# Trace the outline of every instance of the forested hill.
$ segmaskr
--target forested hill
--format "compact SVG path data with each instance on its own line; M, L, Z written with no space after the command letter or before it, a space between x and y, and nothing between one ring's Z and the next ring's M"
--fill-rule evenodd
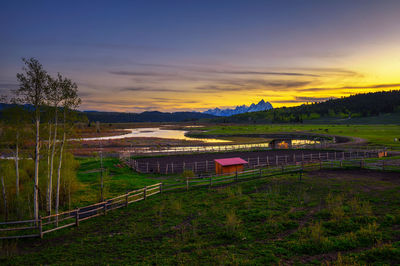
M307 121L339 121L348 121L377 116L383 114L396 113L400 113L400 90L392 90L392 91L358 94L352 96L329 100L322 102L302 105L294 107L283 107L270 110L236 115L229 117L212 119L213 122L247 122L274 123L297 122L301 123Z
M195 121L200 119L209 118L214 118L215 116L198 112L175 112L171 113L167 112L150 111L139 113L110 112L90 111L79 111L78 113L87 117L89 121L95 122L98 121L104 123L116 123L139 122L176 122ZM2 119L2 114L3 110L13 107L18 105L10 104L0 103L0 119ZM33 110L31 105L24 105L23 108L24 110L29 111Z
M97 121L105 123L113 123L136 122L174 122L193 121L205 118L212 118L216 116L195 112L176 112L172 113L153 111L138 113L109 112L85 111L86 116L88 117L89 121Z

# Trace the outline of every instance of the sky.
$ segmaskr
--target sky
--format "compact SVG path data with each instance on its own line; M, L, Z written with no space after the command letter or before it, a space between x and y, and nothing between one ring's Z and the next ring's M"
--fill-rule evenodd
M77 83L82 103L80 110L139 112L154 110L165 111L202 111L215 107L226 108L238 105L256 103L262 99L269 102L275 107L292 106L365 92L400 89L400 1L349 1L309 1L305 0L279 1L232 0L228 1L151 1L34 1L2 0L0 4L0 96L18 88L16 73L21 72L23 58L36 57L52 76L59 72Z

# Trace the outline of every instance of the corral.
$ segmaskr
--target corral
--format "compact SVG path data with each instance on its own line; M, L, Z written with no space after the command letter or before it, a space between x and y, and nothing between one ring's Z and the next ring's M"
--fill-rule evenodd
M127 162L135 170L142 173L160 173L164 174L179 173L189 169L198 174L216 171L215 170L214 160L223 158L238 157L242 158L248 162L243 168L250 169L262 166L273 166L282 165L290 163L294 163L335 160L344 159L378 157L378 152L364 152L354 151L350 152L326 150L263 150L261 151L241 151L217 153L205 153L186 155L173 155L165 156L145 157L132 159Z

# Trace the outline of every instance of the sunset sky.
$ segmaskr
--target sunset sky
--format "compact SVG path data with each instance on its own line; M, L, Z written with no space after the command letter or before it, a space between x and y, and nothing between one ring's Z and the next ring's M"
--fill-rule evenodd
M265 100L271 102L274 107L290 106L363 92L396 89L400 88L400 1L215 1L16 1L0 2L0 94L5 94L10 90L18 87L15 75L22 70L22 57L36 57L52 75L59 72L77 82L82 100L81 110L93 110L139 112L150 110L169 111L200 111L216 107L230 107Z

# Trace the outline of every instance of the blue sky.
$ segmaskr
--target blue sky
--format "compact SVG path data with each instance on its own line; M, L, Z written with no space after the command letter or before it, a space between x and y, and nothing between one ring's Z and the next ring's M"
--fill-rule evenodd
M77 82L83 102L82 109L136 112L147 110L175 111L180 110L202 110L213 107L224 107L250 103L264 99L271 102L274 106L291 105L361 92L398 88L400 69L400 1L2 1L0 5L0 94L5 94L18 86L15 75L22 67L21 57L37 57L51 74L60 72Z

